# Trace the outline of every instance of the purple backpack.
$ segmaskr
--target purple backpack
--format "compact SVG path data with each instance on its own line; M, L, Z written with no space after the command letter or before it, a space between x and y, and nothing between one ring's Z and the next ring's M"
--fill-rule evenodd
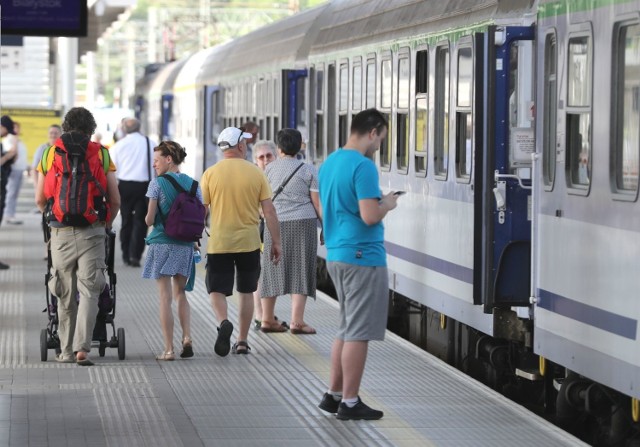
M168 215L165 217L159 207L160 215L164 225L164 232L170 237L181 241L192 242L200 241L205 225L206 209L197 196L198 182L194 180L189 191L186 191L171 175L162 175L158 177L168 180L173 186L178 193L170 208Z

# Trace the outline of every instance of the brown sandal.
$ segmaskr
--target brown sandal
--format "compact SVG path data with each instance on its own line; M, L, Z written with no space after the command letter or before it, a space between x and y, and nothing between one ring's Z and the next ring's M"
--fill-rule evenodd
M264 333L280 333L285 332L289 329L285 325L278 321L274 321L268 322L270 321L263 320L261 323L260 331Z
M309 335L316 334L316 330L312 327L305 323L298 323L292 322L290 325L290 330L292 334L302 335L307 334Z

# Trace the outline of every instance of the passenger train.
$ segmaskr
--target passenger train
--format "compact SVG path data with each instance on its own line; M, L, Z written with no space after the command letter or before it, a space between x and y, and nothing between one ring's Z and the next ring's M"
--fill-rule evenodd
M637 198L640 161L640 0L512 0L394 1L340 0L307 10L234 40L164 66L140 82L135 103L145 131L154 139L175 139L187 149L186 172L196 177L222 157L216 143L220 130L251 120L260 125L260 138L272 139L281 127L299 128L307 137L307 162L317 166L346 141L351 118L364 108L379 108L389 119L389 135L375 156L383 191L402 190L408 192L384 221L390 280L391 318L422 344L451 363L478 374L504 393L523 394L595 445L630 445L638 435L640 387L640 205Z

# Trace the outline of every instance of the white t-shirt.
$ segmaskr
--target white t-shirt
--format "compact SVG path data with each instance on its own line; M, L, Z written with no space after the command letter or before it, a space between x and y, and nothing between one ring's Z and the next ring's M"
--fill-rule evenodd
M14 159L12 166L12 171L22 171L28 168L27 149L23 142L14 134L9 134L4 137L2 141L7 152L10 148L17 144L17 155Z

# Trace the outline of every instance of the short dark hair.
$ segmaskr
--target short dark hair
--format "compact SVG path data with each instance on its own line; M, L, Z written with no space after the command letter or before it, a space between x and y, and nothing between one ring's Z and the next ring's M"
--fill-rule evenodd
M179 165L183 162L186 157L186 152L182 146L176 142L167 140L161 142L158 146L154 148L154 152L159 151L162 156L170 156L174 164Z
M301 134L298 130L290 128L285 128L278 131L276 138L276 142L279 148L287 155L296 155L300 151L302 142L302 138Z
M62 130L65 132L78 132L86 135L90 137L94 132L97 127L96 121L90 111L82 107L74 107L69 110L65 116L62 126Z
M388 122L384 115L376 109L373 108L364 110L355 115L352 120L350 130L352 134L362 135L370 133L374 128L380 134L383 128L388 128Z

